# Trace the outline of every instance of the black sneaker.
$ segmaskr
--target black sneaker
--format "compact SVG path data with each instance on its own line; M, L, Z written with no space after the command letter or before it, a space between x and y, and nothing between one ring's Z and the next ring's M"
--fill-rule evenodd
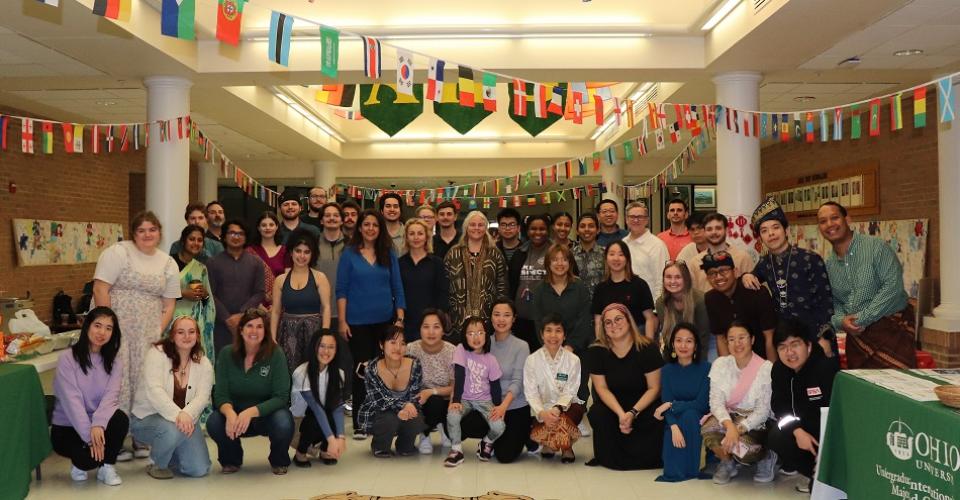
M479 460L484 462L489 461L493 454L493 443L482 439L478 446L477 457L478 455Z
M444 461L444 466L452 468L452 467L456 467L463 463L464 459L464 455L461 451L451 450L450 452Z

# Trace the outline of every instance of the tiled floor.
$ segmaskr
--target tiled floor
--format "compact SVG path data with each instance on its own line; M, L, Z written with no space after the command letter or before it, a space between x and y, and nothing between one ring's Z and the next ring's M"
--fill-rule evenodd
M359 442L349 440L346 455L335 467L315 462L310 470L291 467L287 476L272 476L267 460L267 438L244 439L246 462L240 473L229 476L220 474L215 445L207 440L214 463L210 476L198 479L179 478L165 481L153 480L144 471L146 460L118 464L118 469L124 481L120 487L109 487L95 482L93 473L87 483L75 484L69 479L69 462L60 456L52 456L43 463L43 480L32 484L29 499L68 499L72 500L145 499L183 500L196 498L263 499L305 499L318 494L351 491L379 495L438 493L459 496L479 495L494 490L523 494L538 499L711 499L804 499L808 496L794 492L795 479L781 476L772 484L754 484L751 470L744 470L730 485L718 486L707 480L674 484L654 482L659 471L622 472L583 466L584 459L592 456L590 438L585 438L576 444L577 462L569 465L527 456L512 464L480 463L474 454L475 441L466 441L464 449L469 451L466 461L456 469L445 469L441 463L445 452L435 445L434 455L376 460L369 451L369 441Z

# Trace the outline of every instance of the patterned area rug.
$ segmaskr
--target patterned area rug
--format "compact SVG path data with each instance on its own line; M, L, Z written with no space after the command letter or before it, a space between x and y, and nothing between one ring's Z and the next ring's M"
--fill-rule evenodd
M393 496L385 496L365 495L350 491L351 492L344 492L328 494L313 497L309 500L534 500L532 497L496 491L491 491L481 496L463 497L438 494L428 494Z

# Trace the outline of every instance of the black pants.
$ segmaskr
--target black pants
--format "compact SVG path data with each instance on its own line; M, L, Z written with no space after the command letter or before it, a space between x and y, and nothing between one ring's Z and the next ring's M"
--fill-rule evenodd
M72 426L51 425L51 440L54 451L60 455L70 459L73 465L79 469L86 471L94 469L104 464L116 464L116 458L120 451L129 428L129 418L121 410L117 410L110 419L104 431L104 439L105 443L103 461L99 463L92 458L89 447L78 434Z
M363 379L357 373L358 366L376 357L379 353L379 338L384 329L388 327L390 323L376 323L364 325L349 325L351 333L349 341L350 352L353 359L352 376L352 388L351 386L353 408L352 416L354 430L359 429L358 421L359 409L365 398L366 391Z
M524 447L530 440L530 433L532 425L532 419L529 406L525 406L507 411L504 418L506 430L493 444L495 457L499 463L510 463L516 460L522 452ZM461 420L461 430L463 438L484 438L489 431L489 427L480 412L471 412Z
M283 408L264 416L251 418L247 431L240 437L267 436L270 442L270 449L268 460L272 467L284 467L289 466L291 461L288 450L293 437L294 429L294 424L292 415L288 409ZM221 412L215 410L210 415L206 424L208 435L216 442L218 450L218 460L221 466L242 466L244 454L240 438L230 439L226 432L226 418Z
M426 435L439 424L443 424L446 431L446 417L450 400L442 396L434 395L429 397L425 404L422 405L422 412L426 426L424 433Z
M812 478L815 467L815 456L811 453L805 450L798 448L795 436L789 431L781 431L774 420L769 420L767 423L768 434L767 435L767 447L775 451L782 461L782 468L785 470L795 470L807 477ZM803 429L812 434L815 439L819 439L818 430L814 430L817 434L807 429Z
M539 334L536 330L535 324L533 320L517 317L513 326L512 331L515 336L527 342L531 353L542 347L542 343Z
M318 445L322 451L326 451L327 445L327 436L324 436L321 428L312 409L308 408L299 426L299 440L296 446L296 451L302 454L307 452L310 446ZM333 416L328 413L327 417L332 429L334 424Z
M376 414L373 421L371 447L374 452L381 451L390 451L395 437L396 439L396 451L402 455L411 455L416 453L415 441L417 435L423 431L424 425L423 414L418 414L415 418L405 421L400 419L396 412L388 411Z

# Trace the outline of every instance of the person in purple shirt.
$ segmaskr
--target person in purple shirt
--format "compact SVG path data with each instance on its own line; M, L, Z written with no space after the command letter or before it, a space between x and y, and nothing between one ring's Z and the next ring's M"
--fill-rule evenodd
M99 468L97 480L111 486L119 485L122 481L114 466L129 428L129 419L119 408L119 396L124 370L118 356L121 334L117 315L108 307L96 307L87 315L82 327L78 343L72 347L72 354L59 357L54 383L56 402L52 417L51 438L53 450L72 461L71 478L75 481L87 481L87 471Z

